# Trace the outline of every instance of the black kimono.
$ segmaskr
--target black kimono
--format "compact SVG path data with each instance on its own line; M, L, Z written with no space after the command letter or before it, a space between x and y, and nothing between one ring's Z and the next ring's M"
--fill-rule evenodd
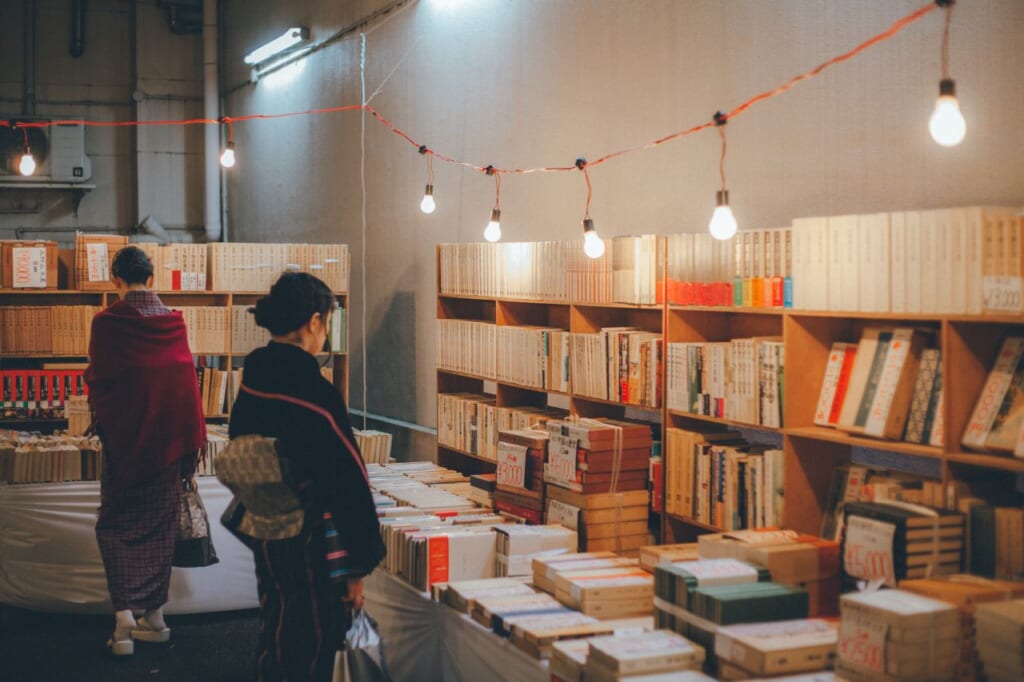
M334 552L333 572L356 576L368 575L382 559L385 552L363 462L356 446L345 404L338 390L320 374L316 358L296 346L271 342L246 357L242 386L230 416L230 437L257 434L279 439L279 449L289 460L289 475L303 491L305 519L302 535L287 540L251 541L258 578L261 624L258 665L259 680L331 680L335 651L341 648L348 621L348 609L340 600L345 591L344 581L333 583L328 573L327 549L322 516L328 511L336 524L341 550Z

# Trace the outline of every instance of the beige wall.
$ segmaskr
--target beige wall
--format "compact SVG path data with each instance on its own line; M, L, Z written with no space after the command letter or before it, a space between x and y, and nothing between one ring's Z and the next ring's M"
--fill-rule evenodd
M592 158L690 127L859 43L923 4L925 0L727 0L447 0L412 2L367 35L366 83L370 93L393 71L372 105L416 139L444 153L482 165L525 167L568 165L580 154ZM951 65L970 130L964 144L950 151L931 142L926 125L937 91L942 16L937 11L871 51L752 109L729 124L728 181L740 226L780 226L799 216L990 203L1024 203L1024 3L1019 0L961 1L953 14ZM232 240L325 240L351 243L354 257L353 405L360 407L360 253L365 245L369 411L426 424L434 424L434 246L439 242L478 241L494 197L492 181L476 172L435 163L437 212L426 217L416 209L425 179L425 163L410 145L367 118L365 144L367 240L361 238L360 113L345 113L238 125L239 164L228 183ZM226 0L226 114L271 113L360 102L360 41L357 33L310 56L287 78L245 86L241 55L287 25L308 25L316 42L388 2ZM705 230L717 184L717 136L711 131L593 168L593 216L602 235ZM584 183L577 172L506 177L501 191L505 240L529 240L579 237Z

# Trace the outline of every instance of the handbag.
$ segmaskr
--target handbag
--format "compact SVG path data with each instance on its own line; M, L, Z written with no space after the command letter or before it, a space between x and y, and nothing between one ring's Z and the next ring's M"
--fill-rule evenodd
M194 478L182 478L183 488L179 516L179 522L171 565L178 567L203 567L219 563L212 541L207 513L200 496Z
M346 634L345 652L348 671L348 679L352 682L391 682L385 664L383 647L377 622L363 609L356 612L351 625Z

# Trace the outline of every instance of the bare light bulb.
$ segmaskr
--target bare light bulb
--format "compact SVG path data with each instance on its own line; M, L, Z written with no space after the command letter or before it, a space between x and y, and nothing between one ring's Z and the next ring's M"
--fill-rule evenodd
M425 214L431 214L435 211L436 205L433 196L433 187L431 184L427 184L420 206L420 210Z
M236 162L235 147L234 142L228 142L220 157L220 163L222 167L229 168L234 167Z
M709 226L710 233L715 239L722 240L727 240L733 237L737 230L737 222L731 209L728 202L728 190L719 190L716 194L716 201L717 205L713 213Z
M37 165L31 153L26 149L25 153L22 156L19 163L19 172L24 176L31 176L35 171Z
M484 236L487 241L492 242L496 242L501 239L500 210L496 208L492 210L490 219L484 231Z
M959 108L958 101L955 95L955 82L951 79L942 79L940 83L940 94L936 102L935 108L929 120L929 130L932 137L938 144L948 147L957 146L963 139L966 132L966 125L965 120Z
M591 218L587 218L583 220L584 238L584 253L590 258L595 259L601 257L605 251L605 246L603 241L597 233Z

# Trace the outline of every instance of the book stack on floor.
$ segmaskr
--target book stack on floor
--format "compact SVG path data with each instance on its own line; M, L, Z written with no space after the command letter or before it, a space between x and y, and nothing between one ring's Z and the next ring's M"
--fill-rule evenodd
M353 429L357 444L365 462L386 464L390 458L392 442L392 434L374 430L365 430Z
M647 487L647 477L653 443L650 425L614 420L567 419L547 421L545 427L550 436L548 460L545 469L548 523L555 521L579 530L580 551L610 550L629 554L650 543L647 522L650 496Z
M831 668L835 659L838 636L836 625L831 622L814 618L797 620L724 626L718 629L715 638L715 653L718 659L718 675L721 680L747 680L755 677L766 678L821 671Z
M858 580L883 580L886 585L895 587L898 581L910 578L958 573L963 552L963 515L902 502L888 501L884 502L846 502L842 551L842 565L844 586L852 589Z
M489 578L485 579L463 580L434 583L431 592L433 600L442 603L459 612L467 614L471 613L476 599L486 597L527 596L536 594L536 590L529 586L525 580L517 578Z
M699 553L702 558L734 558L767 568L773 581L807 590L809 601L809 614L813 616L838 616L838 599L840 583L839 544L819 537L799 534L790 530L760 529L717 534L706 534L698 538Z
M576 532L558 525L531 526L516 524L504 524L494 527L497 538L495 575L500 576L528 576L533 574L532 561L535 556L549 556L574 553L578 542Z
M873 682L893 680L943 682L956 680L960 655L960 611L953 605L900 590L877 590L843 595L841 599L841 616L836 675L851 682L869 681Z
M495 509L527 523L543 524L545 492L544 487L544 465L547 460L549 435L547 431L527 429L514 430L503 430L498 432Z
M983 678L977 642L976 612L983 604L1024 598L1024 582L996 581L972 575L955 575L901 581L900 589L956 605L961 610L961 653L958 678L961 682L972 682Z
M699 671L703 664L705 656L704 649L676 633L662 630L631 635L598 637L589 640L589 646L582 678L587 682L616 682L620 680L635 680L639 677L657 674L667 679L679 679L678 674L687 671Z
M984 672L990 682L1009 682L1024 679L1024 600L1019 599L1012 601L980 605L976 611L978 645L983 664Z

